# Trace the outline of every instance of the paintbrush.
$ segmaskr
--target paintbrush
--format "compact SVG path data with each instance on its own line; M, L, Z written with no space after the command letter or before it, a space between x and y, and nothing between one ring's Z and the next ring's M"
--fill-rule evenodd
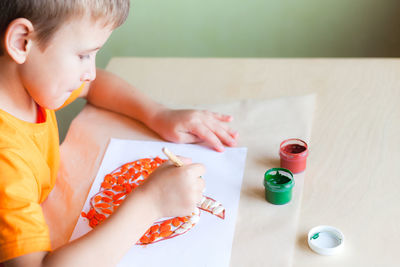
M174 165L178 167L182 167L184 164L179 158L168 149L165 146L163 149L162 147L162 151L168 158L168 159L172 161Z

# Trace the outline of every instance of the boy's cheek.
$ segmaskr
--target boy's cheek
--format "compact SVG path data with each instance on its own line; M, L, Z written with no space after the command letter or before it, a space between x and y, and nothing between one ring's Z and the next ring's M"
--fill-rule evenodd
M38 105L39 105L44 108L52 110L56 110L60 108L67 100L71 94L72 93L66 92L63 93L58 95L50 94L52 93L46 94L41 94L34 96L32 94L32 97Z

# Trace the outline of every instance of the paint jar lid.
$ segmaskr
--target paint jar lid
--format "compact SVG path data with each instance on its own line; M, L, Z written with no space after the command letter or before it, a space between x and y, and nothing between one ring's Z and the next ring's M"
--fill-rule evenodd
M311 229L308 234L308 244L311 249L315 252L321 255L333 255L339 253L343 249L344 243L344 236L342 232L338 229L334 227L325 225L321 225Z

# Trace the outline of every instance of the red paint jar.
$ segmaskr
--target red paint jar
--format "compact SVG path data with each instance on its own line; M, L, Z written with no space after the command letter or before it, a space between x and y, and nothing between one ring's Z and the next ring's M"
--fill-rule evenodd
M299 173L305 170L306 166L306 161L308 154L308 148L307 143L300 139L287 139L280 144L280 167L282 168L289 169L293 173Z

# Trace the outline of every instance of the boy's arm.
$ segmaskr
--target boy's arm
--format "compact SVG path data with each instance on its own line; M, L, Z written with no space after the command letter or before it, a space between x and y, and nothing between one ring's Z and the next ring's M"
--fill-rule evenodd
M180 158L185 162L184 166L178 168L169 161L163 164L150 174L145 183L133 190L113 214L86 235L49 253L43 252L36 252L15 258L4 263L5 266L22 267L26 266L39 267L62 267L111 266L115 266L126 252L132 247L156 220L166 217L186 216L192 213L197 203L201 201L205 183L201 177L205 172L204 166L200 164L193 164L189 159Z
M86 87L81 96L86 98L88 102L96 106L120 113L141 121L157 133L163 138L169 141L180 143L191 143L204 141L218 151L223 151L223 144L230 146L236 145L237 133L231 130L227 124L232 120L231 116L214 113L208 111L186 110L172 110L154 101L125 81L112 73L98 69L97 72L97 78Z
M135 194L131 194L130 198L125 199L128 203L120 206L118 210L94 230L90 232L86 235L72 242L65 245L50 253L42 252L36 252L21 256L8 261L4 262L4 266L30 266L34 267L47 266L55 266L59 267L66 266L115 266L121 258L129 249L145 232L157 218L158 214L147 204L152 202L146 193L140 190L135 190Z
M93 105L126 115L132 118L139 120L148 125L155 114L164 109L164 106L154 101L140 91L135 88L125 81L114 74L101 69L97 69L96 78L97 79L86 85L80 96L86 98L88 102Z

